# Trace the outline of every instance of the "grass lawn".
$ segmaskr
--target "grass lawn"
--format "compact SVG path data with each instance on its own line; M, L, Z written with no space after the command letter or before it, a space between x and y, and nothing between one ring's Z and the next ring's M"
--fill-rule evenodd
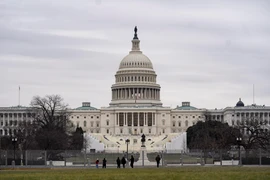
M20 169L10 170L4 169L0 170L0 179L3 180L9 179L16 180L29 180L34 179L59 180L66 179L71 180L92 179L98 179L102 180L106 179L111 180L130 180L134 179L139 180L149 180L153 179L156 180L173 180L186 179L190 180L194 179L215 180L223 180L227 179L238 180L242 179L247 180L270 180L270 167L167 167L165 168L139 168L129 169L131 168L121 169L112 168L104 169L58 169Z

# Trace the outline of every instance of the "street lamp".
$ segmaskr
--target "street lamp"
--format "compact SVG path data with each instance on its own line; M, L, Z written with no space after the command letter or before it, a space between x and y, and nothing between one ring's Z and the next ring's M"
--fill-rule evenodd
M125 141L127 145L127 163L129 161L128 156L128 145L130 142L129 138L128 140L127 138L126 141Z
M12 139L13 149L14 147L13 151L14 149L13 157L14 163L15 165L15 147L17 140L17 139L18 138L14 137Z
M238 154L239 158L239 165L241 165L242 164L241 159L241 153L240 149L242 138L241 137L237 137L236 139L238 146L238 150L239 150Z

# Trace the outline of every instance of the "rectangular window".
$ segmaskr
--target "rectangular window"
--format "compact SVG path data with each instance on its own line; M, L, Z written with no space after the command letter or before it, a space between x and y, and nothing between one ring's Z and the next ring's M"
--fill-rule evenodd
M91 122L91 127L93 127L93 122Z
M84 121L84 127L86 127L87 123L88 122Z
M149 135L151 133L151 129L149 129Z
M148 126L152 126L152 113L147 113L148 117Z
M139 116L140 126L144 126L144 113L139 113Z
M127 113L128 122L128 126L132 126L132 113Z
M181 127L181 121L179 121L178 124L179 127Z
M109 120L107 120L107 126L109 126Z
M124 124L124 113L119 113L119 126L123 126Z
M96 125L97 123L97 127L99 127L99 123L97 121Z
M138 113L133 113L133 119L134 123L133 121L134 125L134 126L138 126Z

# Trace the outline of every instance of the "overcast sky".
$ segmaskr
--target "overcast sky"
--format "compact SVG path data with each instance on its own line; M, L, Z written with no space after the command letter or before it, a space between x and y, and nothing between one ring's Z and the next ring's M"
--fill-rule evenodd
M114 76L123 57L127 55L131 48L134 26L138 25L138 36L141 41L141 51L151 59L158 77L157 81L161 86L161 98L163 105L173 107L180 105L182 101L190 101L193 106L200 108L224 108L228 106L234 106L240 96L245 104L253 104L253 84L255 84L255 104L270 105L270 1L248 0L233 0L195 1L191 0L181 1L158 1L120 0L116 1L94 0L0 0L0 106L13 106L18 105L18 87L21 86L21 105L28 106L33 96L38 95L43 96L47 94L60 94L69 105L73 108L79 107L83 101L90 101L92 106L99 108L109 105L111 98L111 86L115 81Z

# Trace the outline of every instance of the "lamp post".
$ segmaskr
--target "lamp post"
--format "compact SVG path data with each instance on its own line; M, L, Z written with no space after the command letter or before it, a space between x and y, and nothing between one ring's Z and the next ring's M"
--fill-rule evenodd
M127 162L129 161L128 156L128 145L130 142L129 138L128 140L127 138L126 141L125 141L127 145ZM127 163L127 164L128 164L129 163Z
M14 149L13 155L14 165L15 163L15 147L17 140L16 136L15 138L14 136L12 139L13 149L14 147L13 151Z
M238 146L238 150L239 150L238 154L239 158L239 165L241 165L242 164L241 159L241 150L240 150L242 138L241 137L237 137L236 139Z

